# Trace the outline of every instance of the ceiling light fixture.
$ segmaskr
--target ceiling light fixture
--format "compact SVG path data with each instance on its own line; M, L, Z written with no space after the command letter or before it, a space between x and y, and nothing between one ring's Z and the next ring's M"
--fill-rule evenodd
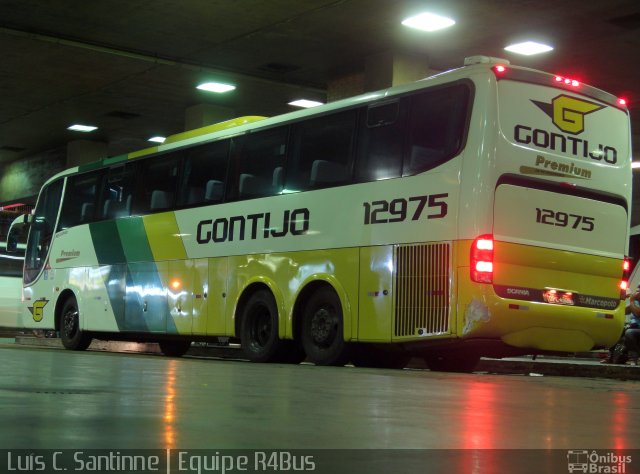
M531 41L524 42L510 45L504 48L507 51L528 56L542 53L552 51L554 48L548 45Z
M412 28L430 32L446 28L454 25L455 21L449 18L427 12L425 12L407 18L402 21L402 25Z
M290 105L298 107L307 108L315 107L323 104L322 102L311 100L304 99L300 99L287 103Z
M78 124L74 124L66 128L69 130L83 132L91 132L97 129L99 127Z
M164 142L166 139L166 137L159 136L155 136L148 139L149 142L164 143Z
M207 82L201 84L197 86L197 90L198 89L210 92L221 93L228 92L236 89L236 86L228 84L223 83L211 82Z

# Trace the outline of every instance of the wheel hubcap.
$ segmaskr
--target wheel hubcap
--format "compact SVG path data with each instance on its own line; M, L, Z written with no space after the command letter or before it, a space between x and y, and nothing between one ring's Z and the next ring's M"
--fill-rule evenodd
M252 345L259 347L264 347L268 342L270 338L272 330L271 320L269 312L263 309L262 309L254 315L251 333Z
M77 318L78 312L75 310L70 310L64 315L63 322L63 328L65 335L69 337L69 338L73 337L77 329Z
M313 316L311 322L311 334L315 343L322 346L329 346L334 339L337 328L336 318L333 315L327 308L320 308Z

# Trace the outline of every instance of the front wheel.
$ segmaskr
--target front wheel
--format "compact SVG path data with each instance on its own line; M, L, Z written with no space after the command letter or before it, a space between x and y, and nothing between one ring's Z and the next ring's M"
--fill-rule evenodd
M313 293L304 307L301 335L302 345L309 361L317 365L338 366L346 364L349 359L348 346L343 337L344 332L342 306L339 297L332 288L322 287Z
M63 345L66 349L80 351L87 349L91 343L92 339L89 335L80 329L80 320L77 302L75 297L70 297L65 301L60 314L60 336Z

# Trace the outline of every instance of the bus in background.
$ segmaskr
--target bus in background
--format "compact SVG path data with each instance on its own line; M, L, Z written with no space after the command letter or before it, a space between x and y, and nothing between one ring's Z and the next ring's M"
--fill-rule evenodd
M316 364L403 367L411 356L422 356L432 370L472 370L479 357L546 352L580 352L615 343L624 323L624 289L631 189L629 114L625 106L612 95L575 80L509 64L506 60L478 56L466 59L465 66L413 83L271 118L245 117L177 135L160 146L67 170L50 179L41 189L28 240L24 275L25 327L59 330L64 346L74 350L86 349L92 338L158 341L165 355L183 355L192 341L211 341L221 337L239 340L248 359L258 362L298 362L305 358Z
M0 206L0 323L0 328L20 328L22 324L20 313L24 308L22 304L22 283L24 256L26 245L26 231L23 235L22 239L18 239L15 252L10 253L6 252L7 236L11 224L19 216L30 211L34 207L20 204L5 206Z

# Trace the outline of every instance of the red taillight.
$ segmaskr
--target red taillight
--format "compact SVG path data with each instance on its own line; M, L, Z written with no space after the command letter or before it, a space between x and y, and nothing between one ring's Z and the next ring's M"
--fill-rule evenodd
M564 83L565 85L574 87L578 87L580 86L580 82L574 79L568 78L561 76L556 75L554 78L555 81L560 83Z
M624 98L619 98L618 100L618 104L622 106L626 106L627 104L627 100Z
M505 73L507 69L506 66L502 65L497 65L493 67L494 72L497 73L501 74Z
M472 244L470 259L470 274L472 281L482 283L492 283L493 279L493 275L494 243L492 235L482 235L477 237Z
M622 278L619 285L620 291L620 298L625 300L628 287L628 282L630 274L631 267L631 263L629 258L625 257L622 265L623 269Z

